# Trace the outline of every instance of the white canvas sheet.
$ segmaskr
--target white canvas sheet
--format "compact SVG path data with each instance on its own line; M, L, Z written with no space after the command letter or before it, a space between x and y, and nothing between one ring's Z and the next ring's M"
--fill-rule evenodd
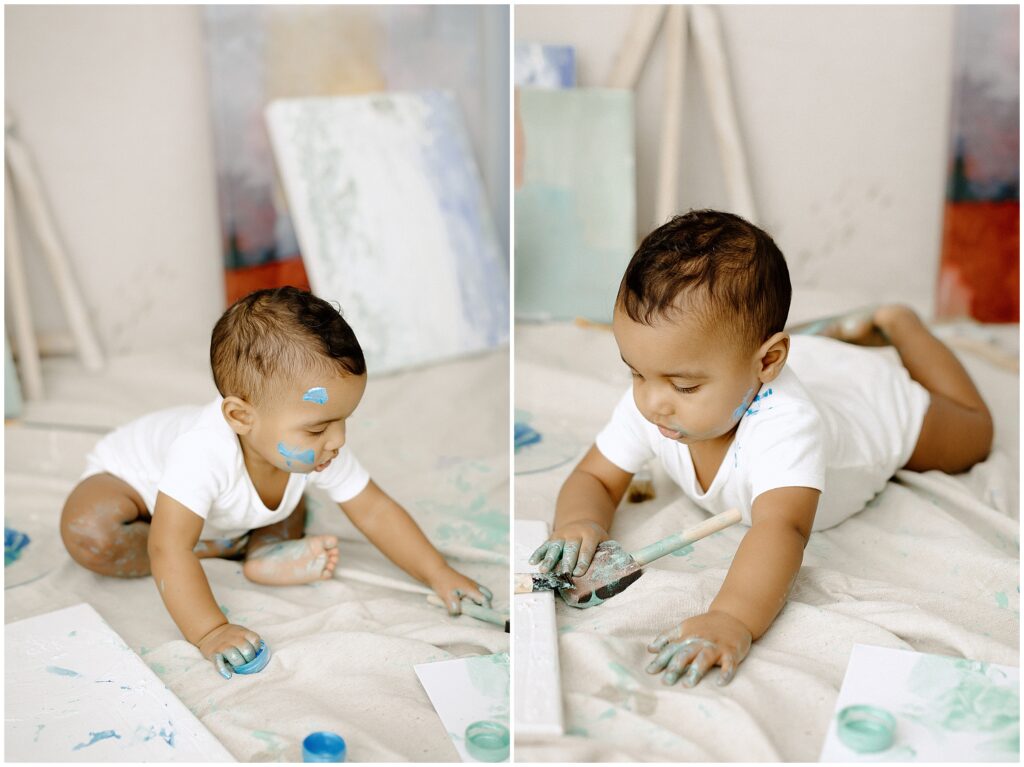
M557 604L566 735L517 745L516 761L814 761L819 757L853 645L862 643L963 657L1017 666L1019 621L1018 428L1018 377L967 353L961 356L996 417L996 442L992 457L963 476L901 471L866 509L836 528L812 535L790 600L766 635L756 642L733 682L723 689L706 680L693 689L666 686L642 670L651 657L644 647L654 636L690 615L704 611L718 591L745 528L733 527L695 544L690 553L658 560L629 589L600 606L582 611ZM630 382L609 331L563 324L519 325L516 331L516 405L540 432L576 441L582 455ZM654 501L620 507L611 533L629 551L706 517L656 468ZM576 460L550 471L516 476L515 517L552 520L556 494ZM1010 348L1017 349L1017 326L989 329Z
M509 651L508 635L501 628L469 618L451 618L417 594L341 579L300 587L265 587L246 581L237 562L204 560L204 567L218 602L232 620L258 630L274 650L270 664L258 675L224 681L180 634L161 603L151 578L123 580L94 575L69 560L56 529L62 503L84 467L84 455L104 430L156 408L207 401L215 395L203 349L115 358L106 372L92 377L81 372L76 360L48 361L44 367L51 401L28 406L24 422L6 426L5 522L16 529L24 519L42 531L22 556L33 557L33 546L51 561L40 577L5 591L5 623L88 601L238 761L301 761L300 741L313 730L332 730L346 738L350 761L457 761L458 755L412 668L417 663ZM349 442L380 485L404 505L457 568L493 589L496 607L508 611L508 377L507 348L478 356L370 380L364 401L349 424ZM310 501L312 532L334 531L341 537L339 566L413 582L361 537L339 510L323 497Z

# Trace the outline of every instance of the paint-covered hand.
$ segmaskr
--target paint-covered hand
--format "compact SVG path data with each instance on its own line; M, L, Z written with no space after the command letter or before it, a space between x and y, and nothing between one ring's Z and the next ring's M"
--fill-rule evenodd
M717 681L718 686L728 684L735 674L737 668L749 651L752 641L752 634L742 622L725 612L712 610L707 613L689 618L676 627L659 635L648 646L647 651L658 654L645 670L654 675L664 670L663 684L672 685L681 677L685 687L694 687L715 664L721 666Z
M558 574L570 574L577 578L585 573L593 560L595 551L600 543L610 539L609 533L595 522L583 520L569 523L554 530L549 539L534 551L529 560L530 564L539 564L540 573L550 573L559 561Z
M242 626L228 623L215 628L200 640L197 645L202 655L213 663L220 674L227 680L231 677L233 668L251 661L256 656L261 636Z
M461 614L461 600L466 597L478 605L490 608L492 603L493 595L490 590L449 567L445 567L429 581L429 586L443 601L450 615L456 616Z

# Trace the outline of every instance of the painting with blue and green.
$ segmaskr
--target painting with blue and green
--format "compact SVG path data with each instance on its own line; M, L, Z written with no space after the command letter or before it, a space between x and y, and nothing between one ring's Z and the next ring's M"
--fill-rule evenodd
M372 375L474 353L502 345L508 340L509 278L506 258L497 238L483 186L455 97L449 92L430 90L404 93L392 92L359 96L284 100L271 103L266 114L273 147L313 292L338 304L359 338Z
M576 84L576 71L575 50L571 46L524 42L516 42L514 52L515 86L522 88L573 88Z
M592 88L563 90L524 89L520 94L520 115L525 135L524 182L515 197L515 314L522 319L572 319L578 317L601 322L610 321L617 286L636 245L636 202L633 97L632 91Z

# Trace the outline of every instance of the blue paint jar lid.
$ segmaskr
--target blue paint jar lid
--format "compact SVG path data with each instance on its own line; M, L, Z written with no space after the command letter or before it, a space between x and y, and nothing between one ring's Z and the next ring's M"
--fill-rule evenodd
M895 740L896 720L892 714L884 709L867 705L852 705L840 710L837 719L837 733L841 742L858 753L875 753L888 750Z
M465 730L465 742L467 750L475 759L484 762L500 762L505 760L509 754L510 735L508 728L497 722L484 720L472 723Z
M347 748L344 739L335 733L327 731L318 731L312 733L305 738L302 744L302 756L303 762L346 762Z
M254 674L263 670L269 662L271 655L270 648L261 640L257 649L257 653L253 660L239 666L231 668L235 673L242 674Z

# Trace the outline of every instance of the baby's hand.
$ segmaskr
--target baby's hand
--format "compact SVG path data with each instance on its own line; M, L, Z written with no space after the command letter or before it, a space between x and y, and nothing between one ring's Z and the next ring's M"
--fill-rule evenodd
M490 608L493 596L489 589L477 583L451 568L447 566L429 581L430 588L444 601L450 615L456 616L461 614L461 598L467 597L477 604Z
M530 564L539 564L540 573L550 572L561 558L558 574L571 574L576 577L583 575L589 567L599 543L610 539L609 533L593 521L576 521L560 527L553 531L549 539L534 551L529 560Z
M218 671L226 680L232 676L232 668L242 665L250 661L256 656L260 638L258 634L242 626L231 624L224 624L211 631L196 644L203 656L214 663Z
M683 677L684 686L693 688L714 665L722 666L716 683L720 686L727 684L732 679L739 664L746 656L752 644L752 634L743 623L725 612L713 611L687 619L674 629L664 632L654 639L647 648L649 652L658 654L645 670L653 675L665 669L663 684L674 684L689 664L689 669Z

